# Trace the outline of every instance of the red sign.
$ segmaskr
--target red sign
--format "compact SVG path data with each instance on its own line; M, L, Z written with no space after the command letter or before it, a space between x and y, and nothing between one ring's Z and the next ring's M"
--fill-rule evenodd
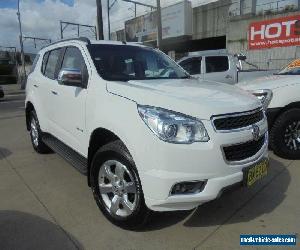
M296 15L298 16L293 16L285 17L274 19L258 22L251 23L249 27L248 37L249 45L249 49L263 49L267 48L280 47L293 46L300 45L300 15Z

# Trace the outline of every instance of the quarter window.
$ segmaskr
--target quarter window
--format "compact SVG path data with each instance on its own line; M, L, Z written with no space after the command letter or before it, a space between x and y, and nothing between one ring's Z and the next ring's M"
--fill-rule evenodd
M47 62L49 56L49 52L46 52L43 57L42 67L41 70L42 74L46 73L45 72L45 70Z
M44 74L47 77L51 79L56 79L57 77L57 73L56 71L57 65L59 58L61 50L62 49L57 49L50 51L50 52L45 69Z
M66 50L63 61L62 66L62 68L65 68L80 69L82 72L85 68L85 63L82 55L79 49L75 47L68 47Z
M226 56L209 56L205 58L206 62L206 73L223 72L228 70L229 68L228 57Z
M40 56L41 55L37 54L34 60L30 70L29 74L33 72L34 71Z

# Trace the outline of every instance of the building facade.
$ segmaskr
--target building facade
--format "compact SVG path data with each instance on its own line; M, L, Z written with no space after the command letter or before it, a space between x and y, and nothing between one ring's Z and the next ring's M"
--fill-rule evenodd
M169 36L163 40L162 50L176 57L177 59L185 55L189 52L205 50L224 49L233 54L242 53L246 55L249 62L256 65L261 69L279 69L294 58L300 57L300 0L220 0L207 4L192 8L191 11L185 9L182 13L193 13L190 15L182 16L173 21L180 26L178 22L191 23L191 29L178 35ZM115 32L115 40L126 40L125 30ZM125 26L127 30L133 28L129 25L136 23L130 19ZM155 46L156 42L154 37L148 41L141 41ZM163 29L170 30L169 25L163 21ZM171 8L167 7L161 13L171 13ZM143 34L147 34L147 26L142 28ZM191 8L190 3L184 3L185 8ZM177 5L177 13L180 13L180 5ZM151 31L153 34L153 26ZM186 0L182 2L189 2Z

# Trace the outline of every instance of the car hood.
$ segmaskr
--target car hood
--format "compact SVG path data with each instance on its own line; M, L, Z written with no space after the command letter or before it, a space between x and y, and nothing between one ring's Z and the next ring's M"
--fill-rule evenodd
M242 82L237 84L236 86L240 87L246 90L269 89L273 90L277 88L286 87L284 86L298 84L299 82L299 76L297 75L271 75L269 76L261 77L254 80Z
M130 99L141 105L146 105L164 108L170 110L182 113L202 119L210 119L212 115L214 115L247 111L259 108L261 105L257 98L246 92L236 87L225 84L208 81L203 81L192 78L190 79L173 79L151 80L139 80L124 82L107 82L107 89L110 93Z

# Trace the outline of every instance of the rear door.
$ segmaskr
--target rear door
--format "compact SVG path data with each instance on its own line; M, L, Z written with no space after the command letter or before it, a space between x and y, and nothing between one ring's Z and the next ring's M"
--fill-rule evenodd
M186 70L189 74L197 77L201 77L201 62L202 58L200 57L191 57L193 58L189 58L179 63L180 66Z
M55 122L55 115L58 110L57 101L57 88L58 84L57 80L59 60L60 60L62 49L58 48L53 50L49 51L44 54L43 61L41 69L43 76L42 82L40 85L40 89L41 93L43 110L47 119L47 127L49 132L55 135L57 131L57 125Z
M236 82L237 72L236 66L234 65L230 65L232 64L228 56L225 56L218 55L214 56L205 56L204 59L205 63L203 64L205 65L204 70L205 70L204 74L204 78L205 80L209 80L226 83L233 84Z

